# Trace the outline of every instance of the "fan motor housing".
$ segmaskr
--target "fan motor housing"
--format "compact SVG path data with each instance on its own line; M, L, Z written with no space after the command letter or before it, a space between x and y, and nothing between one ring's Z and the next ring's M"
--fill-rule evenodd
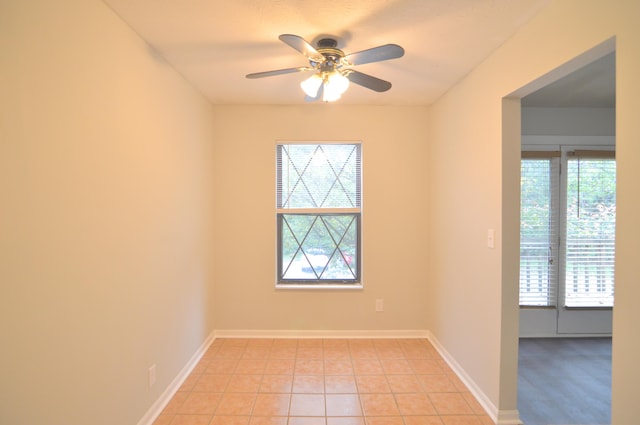
M323 55L327 60L321 64L321 71L333 71L337 65L339 65L341 60L345 55L343 51L337 48L337 40L330 38L322 38L317 43L317 51Z

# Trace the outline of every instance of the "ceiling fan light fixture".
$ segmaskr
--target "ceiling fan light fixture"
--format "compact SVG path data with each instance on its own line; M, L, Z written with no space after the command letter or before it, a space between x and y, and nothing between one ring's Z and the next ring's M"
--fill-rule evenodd
M390 82L353 70L353 66L399 58L404 55L404 48L395 44L386 44L347 55L341 50L337 48L337 41L333 38L325 38L318 41L316 49L301 37L293 34L280 34L279 39L305 56L310 66L290 68L247 74L246 78L252 79L299 72L314 71L313 75L300 83L301 88L307 96L304 100L311 101L322 100L326 102L331 102L339 99L348 88L351 82L377 92L385 92L391 88Z
M349 80L338 71L333 71L327 72L321 71L302 81L300 85L305 94L311 98L317 98L321 85L322 87L322 100L326 102L332 102L338 100L341 96L349 87Z

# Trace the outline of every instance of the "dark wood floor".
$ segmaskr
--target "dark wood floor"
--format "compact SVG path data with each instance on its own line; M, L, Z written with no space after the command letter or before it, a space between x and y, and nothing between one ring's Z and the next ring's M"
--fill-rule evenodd
M518 410L525 425L563 425L567 424L594 425L610 424L611 396L611 338L528 338L520 340L519 355Z

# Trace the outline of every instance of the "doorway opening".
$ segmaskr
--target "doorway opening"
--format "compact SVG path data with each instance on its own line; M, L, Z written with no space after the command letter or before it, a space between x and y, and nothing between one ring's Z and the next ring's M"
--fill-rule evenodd
M520 226L520 337L549 337L579 335L610 336L612 329L612 311L614 300L615 220L616 202L615 119L615 52L611 52L557 81L521 99L522 135Z
M611 343L615 285L613 269L615 254L615 42L611 39L530 85L521 98L521 181L519 322L518 405L521 420L527 425L554 423L610 423L611 405ZM576 400L569 400L571 393L580 393Z

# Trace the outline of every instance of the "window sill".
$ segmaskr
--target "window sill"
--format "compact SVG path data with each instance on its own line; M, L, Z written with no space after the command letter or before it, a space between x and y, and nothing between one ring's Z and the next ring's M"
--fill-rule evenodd
M564 310L575 311L596 310L613 310L613 307L609 306L564 306Z
M556 308L556 306L547 306L539 305L541 306L529 305L520 305L519 308L523 310L539 309L550 310L555 310Z
M280 284L276 283L275 288L277 290L299 290L308 291L319 290L323 291L330 290L346 291L355 290L363 290L363 283L351 284Z

